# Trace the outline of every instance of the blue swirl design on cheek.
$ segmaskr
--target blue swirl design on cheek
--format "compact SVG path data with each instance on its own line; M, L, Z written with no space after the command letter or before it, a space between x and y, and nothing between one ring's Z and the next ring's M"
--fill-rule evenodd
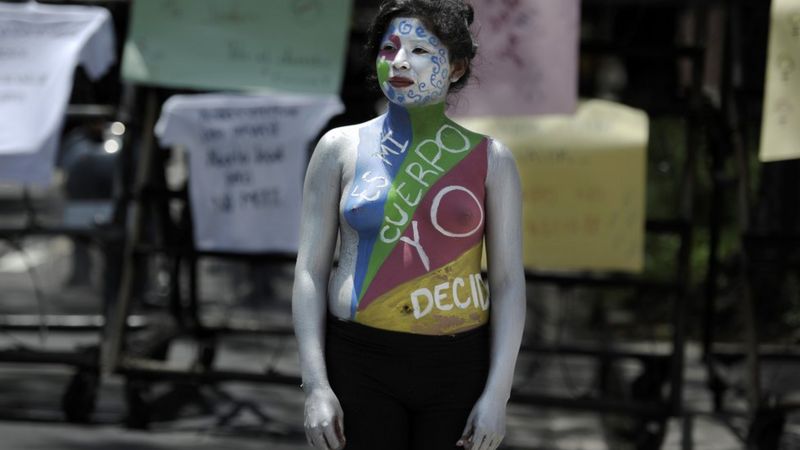
M420 91L426 91L427 89L427 84L425 82L421 82L420 81L419 86Z
M423 99L421 94L416 92L413 90L409 90L407 93L408 98L413 102L416 103L420 103Z
M443 62L442 58L435 56L431 57L431 61L434 65L431 75L430 80L430 84L436 88L442 89L444 85L443 78L444 77L438 76L443 70L442 66ZM444 68L444 71L447 71L447 68Z
M398 28L400 34L406 35L410 33L411 32L413 27L409 22L405 21L401 21Z
M430 83L437 89L430 94L429 97L436 98L443 97L445 93L445 85L444 81L449 75L449 68L444 68L441 72L441 76L437 77L435 73L431 75Z

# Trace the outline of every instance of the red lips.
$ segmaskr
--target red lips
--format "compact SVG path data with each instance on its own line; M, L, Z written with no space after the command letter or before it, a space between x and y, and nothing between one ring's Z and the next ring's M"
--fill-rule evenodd
M414 84L414 81L408 78L402 77L390 77L388 80L389 84L396 88L401 88L408 87Z

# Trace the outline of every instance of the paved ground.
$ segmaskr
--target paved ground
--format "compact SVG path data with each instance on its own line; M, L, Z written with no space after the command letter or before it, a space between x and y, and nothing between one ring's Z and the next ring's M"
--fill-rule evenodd
M55 365L5 364L0 365L0 449L146 449L306 449L299 425L302 421L302 395L298 388L248 383L221 383L216 390L207 387L195 392L195 399L206 399L206 405L195 402L172 414L169 401L158 409L164 420L154 421L148 431L129 430L124 424L128 413L124 393L124 380L116 375L102 381L92 425L71 425L64 422L59 401L74 372L69 368ZM89 256L93 266L87 283L69 284L74 245L66 238L34 238L23 241L26 257L0 242L0 314L36 314L38 309L29 267L50 313L93 314L102 310L99 294L101 258L95 251ZM622 450L633 447L614 430L629 428L633 420L586 412L577 412L515 404L509 406L507 449ZM208 314L261 319L265 321L289 323L288 290L291 283L291 267L270 267L268 277L220 262L204 264L201 291L205 296L204 309ZM567 398L591 392L597 381L592 362L575 358L522 356L518 370L517 385L542 392L559 393ZM291 338L238 337L225 340L216 360L216 367L259 371L269 367L297 375L296 349ZM697 359L697 350L690 348L684 397L691 410L698 412L693 421L692 448L703 450L730 450L744 448L732 429L710 415L710 397L704 387L704 372ZM0 348L20 346L66 350L98 342L97 333L49 332L43 342L40 333L0 330ZM168 359L174 366L187 366L198 350L191 340L178 340L169 349ZM686 448L680 419L669 420L663 449ZM246 409L221 425L220 418L235 406L238 399L252 402L269 421ZM150 398L157 398L175 389L171 384L153 384ZM783 448L795 448L790 436L800 436L797 426L790 424ZM790 369L773 372L772 382L780 377L799 380ZM621 379L627 379L637 368L621 366ZM731 396L730 405L742 407L741 399ZM267 292L273 300L267 303L257 300ZM159 292L148 292L155 302ZM268 278L270 282L250 283Z

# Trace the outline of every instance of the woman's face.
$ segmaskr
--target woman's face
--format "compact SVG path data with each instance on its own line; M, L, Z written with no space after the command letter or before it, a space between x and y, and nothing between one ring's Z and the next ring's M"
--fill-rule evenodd
M376 63L379 85L386 96L392 103L406 107L424 106L441 102L445 99L450 83L451 70L448 50L440 41L418 18L399 17L392 20L382 40Z

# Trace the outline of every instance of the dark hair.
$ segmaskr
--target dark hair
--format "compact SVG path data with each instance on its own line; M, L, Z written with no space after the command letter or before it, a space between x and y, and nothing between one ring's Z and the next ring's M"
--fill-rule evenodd
M469 79L471 68L471 61L477 50L477 46L473 39L468 27L473 22L474 14L472 6L460 0L383 0L369 29L365 49L368 57L374 62L377 57L383 36L392 20L397 17L414 17L422 21L439 39L448 49L451 63L458 60L465 60L465 73L454 83L450 84L450 92L454 92L464 87ZM377 79L375 66L373 62L370 79Z

